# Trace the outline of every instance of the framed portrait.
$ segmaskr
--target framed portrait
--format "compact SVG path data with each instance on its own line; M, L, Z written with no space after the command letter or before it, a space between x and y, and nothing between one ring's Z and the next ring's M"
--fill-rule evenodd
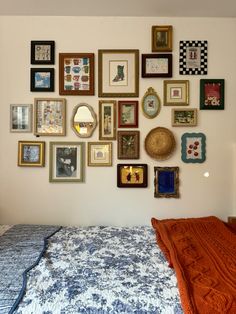
M151 86L146 92L143 97L141 103L144 116L150 119L154 118L159 114L161 107L161 102L160 98L156 92Z
M172 126L176 127L179 126L191 126L189 127L198 125L197 124L197 109L195 108L188 109L178 108L179 109L173 108L172 111Z
M98 50L98 89L99 97L139 97L139 50L124 50Z
M31 68L31 91L34 92L53 92L54 90L54 69L52 68Z
M112 142L88 142L88 166L112 166Z
M54 64L55 60L55 41L31 41L31 64Z
M59 53L59 95L94 95L94 53Z
M85 142L50 142L50 151L49 158L50 156L49 175L49 182L84 182L84 156Z
M117 164L117 186L121 188L146 188L148 185L148 168L147 164Z
M100 100L99 103L99 140L116 140L116 101L112 100Z
M206 157L206 136L202 133L184 133L181 138L181 157L183 162L188 163L202 163L205 161Z
M26 132L32 132L32 104L11 104L10 107L10 132L21 132L19 133Z
M152 26L152 52L167 52L172 51L172 39L173 27L170 25L165 25L161 26Z
M200 82L200 109L203 110L224 110L224 79L201 79Z
M121 128L137 128L138 126L138 105L139 105L138 101L133 101L126 100L122 101L118 101L118 127Z
M41 136L64 136L66 128L66 100L62 98L35 98L34 103L34 134Z
M182 75L205 75L207 74L207 70L208 48L208 42L203 40L201 41L197 41L191 40L189 41L180 41L179 52L179 74Z
M142 54L142 77L144 78L165 77L172 77L172 54Z
M164 80L164 105L167 106L185 106L189 105L189 81L187 80Z
M139 154L140 148L139 150L140 142L140 132L138 131L119 131L117 132L118 136L118 140L117 144L118 150L118 159L139 159Z
M179 167L154 167L154 197L159 198L178 198L180 197L179 190Z
M33 141L19 141L18 144L18 166L27 167L43 167L45 164L45 142Z

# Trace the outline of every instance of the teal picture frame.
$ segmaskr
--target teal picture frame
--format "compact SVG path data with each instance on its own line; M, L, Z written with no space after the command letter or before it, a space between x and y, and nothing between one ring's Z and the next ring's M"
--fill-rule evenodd
M183 162L188 163L202 163L205 161L206 157L206 138L205 134L201 133L184 133L181 138L181 158Z
M224 79L201 79L200 82L200 110L224 110L224 96L225 84Z

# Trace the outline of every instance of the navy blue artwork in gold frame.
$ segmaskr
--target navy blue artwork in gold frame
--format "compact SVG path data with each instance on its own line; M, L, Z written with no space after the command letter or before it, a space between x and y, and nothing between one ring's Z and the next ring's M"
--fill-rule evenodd
M179 198L179 167L154 167L154 197L159 198L163 197L166 198L171 198L171 197L175 198Z

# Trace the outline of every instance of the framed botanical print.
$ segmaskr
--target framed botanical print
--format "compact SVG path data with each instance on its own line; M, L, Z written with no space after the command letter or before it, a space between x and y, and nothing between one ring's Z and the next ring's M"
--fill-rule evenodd
M32 104L11 104L10 107L10 132L32 132Z
M34 92L53 92L54 90L54 69L52 68L31 68L31 91Z
M116 140L116 101L112 100L100 100L99 103L99 140Z
M19 141L18 144L18 166L27 167L43 167L45 164L45 142L33 141Z
M142 108L144 116L150 119L154 118L159 114L161 107L161 102L160 98L156 92L151 86L146 92L143 97L141 102L142 104Z
M55 60L55 42L53 41L31 41L31 64L54 64Z
M126 100L122 101L118 101L118 127L121 128L137 128L138 126L138 101L133 101Z
M172 54L142 54L142 77L144 78L165 77L172 77Z
M188 163L202 163L205 161L206 157L206 138L205 134L201 133L184 133L181 138L181 157L183 162Z
M59 95L94 95L94 53L59 53Z
M112 142L88 142L88 166L112 166Z
M179 198L179 167L154 167L154 197L159 198Z
M200 109L203 110L223 110L224 108L224 79L201 79L200 82Z
M170 25L165 25L161 26L152 26L152 52L165 52L172 51L172 37L173 27Z
M167 106L185 106L189 105L189 81L187 80L164 80L164 105Z
M121 50L98 50L98 81L99 97L139 97L139 50Z
M117 186L121 188L146 188L148 184L148 168L147 164L118 164L117 167Z
M139 159L140 132L138 131L118 131L118 155L118 159Z
M66 100L62 98L35 98L34 105L34 134L42 136L64 136L66 128L66 110L65 108L66 104Z
M176 127L177 126L182 126L186 127L190 126L196 126L197 124L197 109L195 108L191 108L187 109L179 108L178 109L174 108L172 110L172 126Z
M84 182L84 156L85 142L50 142L50 153L49 158L50 156L49 178L49 182Z

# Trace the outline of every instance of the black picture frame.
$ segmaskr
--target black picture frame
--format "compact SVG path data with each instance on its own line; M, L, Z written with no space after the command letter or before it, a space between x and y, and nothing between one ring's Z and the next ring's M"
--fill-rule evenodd
M142 77L145 78L153 78L168 77L172 77L172 54L142 54ZM166 64L163 62L166 58Z
M40 41L36 40L38 41L31 41L31 64L54 64L55 62L55 42L53 41Z
M224 96L225 84L224 79L201 79L200 82L200 110L224 110Z
M31 68L31 72L30 74L31 78L30 82L30 88L31 92L53 92L54 90L54 68ZM48 76L46 76L47 74L48 72Z

